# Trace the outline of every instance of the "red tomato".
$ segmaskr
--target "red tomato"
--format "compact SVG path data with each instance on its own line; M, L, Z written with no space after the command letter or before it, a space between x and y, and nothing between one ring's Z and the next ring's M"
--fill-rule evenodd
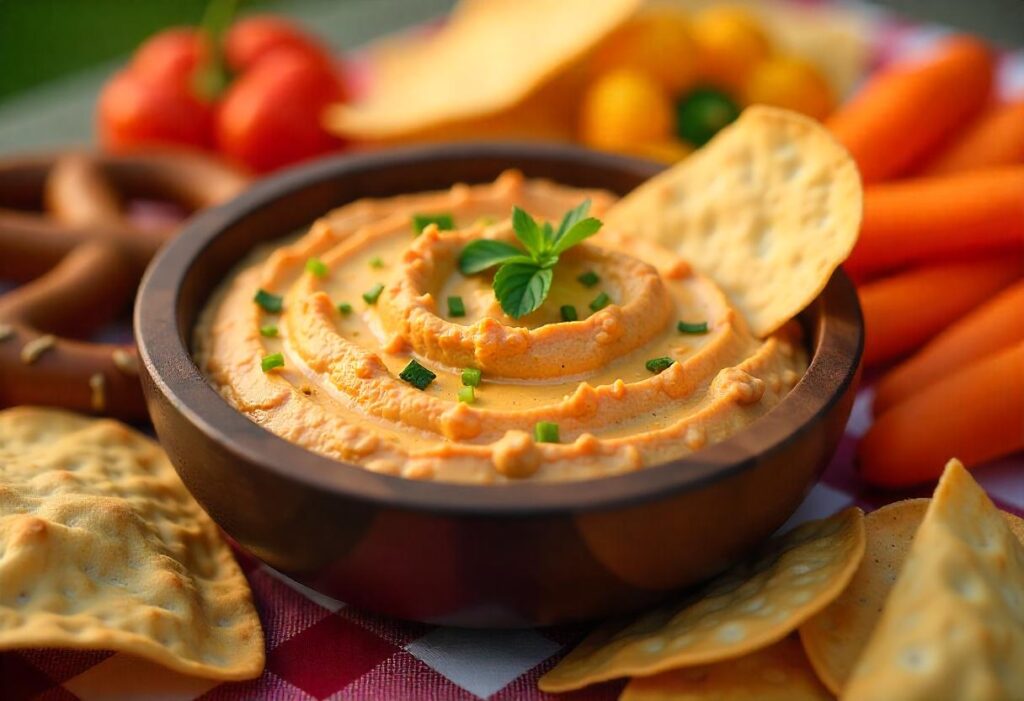
M148 80L163 84L174 84L191 88L193 76L206 53L203 37L194 27L174 27L161 32L147 39L136 51L131 63L131 70L138 75L146 76Z
M151 145L184 145L201 148L212 147L213 107L196 98L190 91L179 86L157 83L131 70L125 70L115 75L104 87L99 98L97 119L100 142L109 151L124 151Z
M216 138L219 151L259 173L295 163L338 148L344 143L330 134L321 126L321 116L325 108L342 97L342 88L337 75L321 61L311 60L306 52L283 48L267 54L259 62L237 77L225 95L217 115Z
M224 50L228 64L236 73L250 69L270 52L280 48L288 48L308 54L310 58L321 60L330 65L332 61L330 52L316 40L295 24L277 16L269 15L256 15L240 20L232 25L224 37Z

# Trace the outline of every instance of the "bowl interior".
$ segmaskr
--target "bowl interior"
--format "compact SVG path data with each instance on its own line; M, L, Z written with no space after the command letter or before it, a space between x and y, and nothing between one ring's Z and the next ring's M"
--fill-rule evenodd
M235 410L206 381L191 358L191 336L197 317L215 287L253 246L299 230L330 209L360 198L446 188L457 182L487 182L508 168L518 168L528 177L546 178L578 187L603 188L622 195L662 169L657 164L564 146L508 144L465 144L414 148L326 160L263 181L226 205L204 212L168 245L149 268L137 300L135 326L141 357L158 387L195 425L243 459L294 479L375 502L441 512L526 514L623 506L674 490L689 490L748 467L758 455L800 435L818 417L828 411L854 380L862 346L862 326L856 295L848 279L838 271L825 290L801 316L812 360L806 375L777 407L738 434L686 457L626 475L569 483L525 483L488 487L415 481L378 474L306 451L266 431Z

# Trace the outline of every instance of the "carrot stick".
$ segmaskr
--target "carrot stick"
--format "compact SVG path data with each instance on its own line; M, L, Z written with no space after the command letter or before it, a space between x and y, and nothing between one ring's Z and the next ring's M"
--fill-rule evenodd
M1024 448L1024 342L988 356L933 384L893 407L879 417L863 438L858 449L860 470L865 480L874 485L885 487L902 487L938 478L948 458L957 457L970 467Z
M938 175L1007 165L1024 164L1024 100L991 106L967 128L925 165L920 172L927 175Z
M828 119L826 124L851 153L858 165L865 183L877 182L905 173L931 153L960 126L981 110L987 101L993 82L993 56L983 43L967 37L956 37L942 43L935 52L922 60L897 64L873 77L857 95Z
M976 171L940 177L915 179L869 186L865 191L863 219L859 239L845 266L857 277L899 267L905 264L939 260L966 254L975 254L1001 247L1024 250L1024 165Z
M864 317L866 336L864 363L870 365L894 358L916 348L1022 274L1022 261L1019 256L980 259L973 261L941 264L913 270L860 286L859 294Z
M953 323L929 342L922 350L886 374L876 385L873 407L876 416L929 385L988 355L1020 342L1024 342L1024 281L1020 281L1006 289L963 318Z

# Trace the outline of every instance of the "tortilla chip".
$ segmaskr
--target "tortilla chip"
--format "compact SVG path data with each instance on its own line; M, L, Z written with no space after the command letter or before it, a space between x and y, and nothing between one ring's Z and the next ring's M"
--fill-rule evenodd
M817 122L794 112L757 105L744 111L736 122L722 130L709 144L673 167L643 184L612 207L605 216L605 225L652 238L672 248L720 285L739 309L757 337L766 337L803 309L822 291L833 273L851 251L858 235L862 208L861 184L856 165L842 146Z
M800 627L799 632L808 657L821 680L835 695L841 692L879 619L886 600L904 564L915 534L931 501L927 499L911 499L890 504L868 514L865 519L866 547L864 558L849 585L838 598ZM1019 541L1024 542L1024 520L1004 511L1003 516Z
M20 407L0 412L0 650L38 647L115 650L149 659L184 674L227 680L249 679L260 675L264 665L263 636L247 583L212 521L186 491L163 452L152 441L114 421L89 419L57 410Z
M631 679L618 701L827 701L832 698L817 678L806 657L798 639L794 636L789 636L778 642L739 658L715 664L673 670L652 676Z
M329 129L345 136L374 140L393 139L450 123L488 116L516 105L586 52L639 7L642 0L606 0L596 3L586 0L463 0L437 34L400 43L390 42L369 59L374 72L368 93L357 103L335 105L328 110L324 120Z
M630 623L612 623L597 630L539 680L539 687L546 692L570 691L593 683L624 676L647 675L682 667L709 664L736 658L781 640L837 596L849 582L864 552L863 512L852 507L825 520L810 522L767 542L754 557L726 571L681 604L659 608Z
M958 460L952 460L946 468L914 539L906 562L884 606L881 617L845 688L844 698L853 701L898 698L902 700L970 699L976 701L1000 699L1024 699L1024 547L1014 536L1003 517Z

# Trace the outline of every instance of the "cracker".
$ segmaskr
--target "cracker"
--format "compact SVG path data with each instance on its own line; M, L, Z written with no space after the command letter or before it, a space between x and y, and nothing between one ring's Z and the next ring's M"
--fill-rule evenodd
M19 648L61 648L114 650L149 659L184 674L227 680L249 679L260 675L264 664L263 636L247 582L213 523L186 490L157 444L115 421L88 419L57 410L20 407L0 412L0 650Z
M749 560L732 567L682 603L657 609L628 624L612 623L597 630L539 680L540 689L550 692L570 691L589 684L623 676L648 675L675 668L714 663L739 657L780 640L836 597L848 583L858 565L864 549L863 512L852 507L824 520L806 523L781 536L771 539Z
M915 534L931 501L923 498L895 502L870 513L865 517L866 547L864 557L851 582L838 598L800 627L799 632L808 657L821 680L835 695L841 692L880 617L885 602L904 564ZM1024 542L1024 520L1009 513L1002 514L1019 541Z
M720 285L759 337L768 336L808 305L824 288L834 271L851 252L859 231L863 196L858 171L851 157L823 126L807 117L781 109L757 106L746 109L736 122L722 130L706 147L635 189L606 213L605 226L648 236L672 248Z
M540 86L556 76L634 12L641 4L640 0L558 0L463 0L443 27L432 36L389 42L370 55L374 74L367 94L358 102L330 107L324 119L329 128L339 133L363 139L392 139L454 122L494 115L523 101Z
M652 676L631 679L618 701L827 701L832 698L817 678L806 657L798 639L792 635L778 642L739 658L719 663L673 670Z
M949 462L914 539L904 566L887 600L880 618L844 690L844 699L852 701L900 698L904 701L947 699L970 699L974 701L1024 698L1024 549L996 508L958 460Z

